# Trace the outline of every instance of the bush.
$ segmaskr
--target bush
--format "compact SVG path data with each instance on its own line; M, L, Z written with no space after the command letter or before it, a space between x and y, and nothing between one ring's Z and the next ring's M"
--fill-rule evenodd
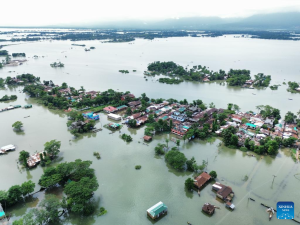
M240 150L244 152L248 151L249 150L245 147L241 147Z
M208 174L214 179L217 178L217 174L216 171L212 171Z
M135 168L137 170L141 169L141 165L136 165Z

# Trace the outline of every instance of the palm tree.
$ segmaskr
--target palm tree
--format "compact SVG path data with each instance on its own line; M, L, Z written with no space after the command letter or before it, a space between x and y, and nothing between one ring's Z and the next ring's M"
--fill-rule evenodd
M297 114L300 119L300 109L297 113Z

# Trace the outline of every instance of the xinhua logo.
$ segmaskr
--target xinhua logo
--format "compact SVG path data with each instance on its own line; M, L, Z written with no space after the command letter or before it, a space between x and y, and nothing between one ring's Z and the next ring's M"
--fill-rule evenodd
M277 205L277 218L280 219L294 219L294 203L292 202L278 202Z

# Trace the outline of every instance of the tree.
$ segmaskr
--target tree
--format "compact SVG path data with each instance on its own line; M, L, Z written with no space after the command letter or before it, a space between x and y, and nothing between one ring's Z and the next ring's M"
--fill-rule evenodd
M56 141L55 139L53 140L52 140L48 142L47 141L44 145L45 148L44 149L49 155L54 157L58 155L57 154L61 151L59 151L61 144L61 142L60 141Z
M288 111L286 115L285 116L285 122L288 123L294 123L294 122L297 117L297 116L292 113L293 112Z
M176 140L176 144L179 150L180 143L180 140Z
M153 113L152 115L151 113L148 117L148 122L150 123L154 123L155 122L154 117Z
M129 126L132 127L136 127L137 122L136 121L135 119L132 119L128 121Z
M13 128L20 131L23 126L23 123L20 121L16 121L12 126Z
M35 183L34 183L30 180L26 182L24 182L21 186L21 190L22 194L24 197L30 193L32 193L33 192L35 187Z
M68 207L71 211L72 212L76 213L80 213L84 212L85 209L88 204L90 199L93 195L93 192L97 190L99 186L96 177L91 178L87 177L83 177L79 182L74 181L71 182L66 185L64 190L67 196Z
M28 152L24 150L22 150L19 154L19 161L23 163L22 164L26 167L27 167L27 159L30 155L29 152Z
M175 169L177 170L181 170L183 169L185 164L187 160L184 154L180 152L177 150L170 150L165 156L166 161Z
M238 136L233 134L231 137L230 145L231 144L233 146L238 146Z
M11 187L10 187L8 191L8 193L7 200L9 205L13 205L14 204L22 199L22 189L20 185L15 185Z
M194 180L191 178L187 178L185 181L185 186L187 190L192 190L192 189L194 185Z
M233 107L235 111L239 111L240 109L240 107L238 105L234 104Z
M215 105L212 101L209 105L209 108L215 108Z
M208 174L214 179L217 178L217 174L216 171L212 171Z
M166 146L167 145L163 144L158 143L158 144L155 148L155 153L158 155L164 155L165 153L164 148L165 150Z
M169 139L165 139L165 141L168 149L168 147Z
M132 111L130 107L129 106L126 110L126 115L131 115L132 113Z
M187 169L189 171L194 172L195 169L193 165L197 162L196 161L194 157L190 158L192 159L186 161Z
M225 145L225 146L229 146L231 144L232 138L231 140L232 135L236 133L236 129L234 127L230 127L222 131L223 141ZM235 137L233 140L234 142Z
M56 223L59 219L59 210L61 207L59 200L55 195L49 194L50 195L46 195L46 196L39 205L39 207L42 207L42 209L40 209L44 211L44 213L39 213L42 217L41 219L45 221L47 221L47 223L51 222L52 223Z

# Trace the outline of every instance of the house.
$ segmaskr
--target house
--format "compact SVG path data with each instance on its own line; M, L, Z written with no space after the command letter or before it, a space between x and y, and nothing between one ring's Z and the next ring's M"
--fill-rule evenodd
M118 107L117 108L118 111L124 110L128 108L128 106L124 105L122 105Z
M203 81L204 82L208 82L211 81L207 78L204 78Z
M235 205L232 203L228 201L227 203L226 201L225 207L230 208L228 209L234 210L235 209Z
M254 81L252 80L246 80L245 84L250 85L252 85Z
M232 114L231 117L232 120L236 122L241 123L242 119L242 116L234 114Z
M233 192L231 187L227 186L224 185L218 182L216 182L213 186L212 184L212 189L216 191L217 191L217 197L218 197L224 201L230 201L230 203L234 195L234 192Z
M203 187L202 186L206 184L211 178L211 176L205 172L203 172L203 173L199 175L199 176L195 178L195 182L194 183L195 187L199 189Z
M135 107L141 104L141 101L139 100L137 101L133 101L128 103L129 106L131 107Z
M215 207L209 203L205 203L202 208L202 211L208 214L209 215L213 215L215 211Z
M0 154L4 154L9 151L14 151L16 148L16 146L15 146L11 144L6 146L1 147L0 152Z
M176 135L180 136L184 136L187 132L189 128L189 127L184 126L180 124L176 124L178 125L175 125L173 129L171 129L171 132Z
M144 141L151 141L152 139L152 137L150 136L145 135L144 138L143 136Z
M90 92L85 92L86 95L91 95L92 97L96 97L99 93L99 91L88 91Z
M104 108L103 111L107 113L112 113L118 110L116 109L118 108L116 108L112 106L108 106Z
M71 127L70 125L71 129L78 129L83 128L83 127L86 123L82 121L78 121L71 123Z
M252 129L256 129L256 125L250 123L246 123L246 125L247 127Z
M35 154L30 156L27 160L27 163L28 167L32 168L33 167L37 165L41 162L40 154L42 154L43 156L44 152L39 152L41 153L35 153Z
M126 97L132 98L136 98L135 97L133 94L129 93L130 94L126 94L121 96L121 100L123 101L127 98Z
M121 125L117 123L109 123L108 125L110 128L117 129L121 127Z
M109 115L108 113L108 118L114 120L119 121L117 120L121 120L121 116L119 115L115 115L117 114L110 113Z
M82 115L86 118L88 119L99 120L99 118L100 118L98 114L91 112L87 112L89 113L83 113Z
M266 118L266 120L264 122L265 126L266 124L268 128L272 128L273 126L274 119Z
M5 217L5 213L2 207L1 202L0 205L0 220L4 218Z
M182 113L179 111L174 111L170 117L172 119L177 120L181 122L184 122L185 121L187 117L186 114Z
M164 203L160 201L161 202L159 202L153 206L151 207L147 210L147 214L150 218L154 220L167 214L168 208Z

